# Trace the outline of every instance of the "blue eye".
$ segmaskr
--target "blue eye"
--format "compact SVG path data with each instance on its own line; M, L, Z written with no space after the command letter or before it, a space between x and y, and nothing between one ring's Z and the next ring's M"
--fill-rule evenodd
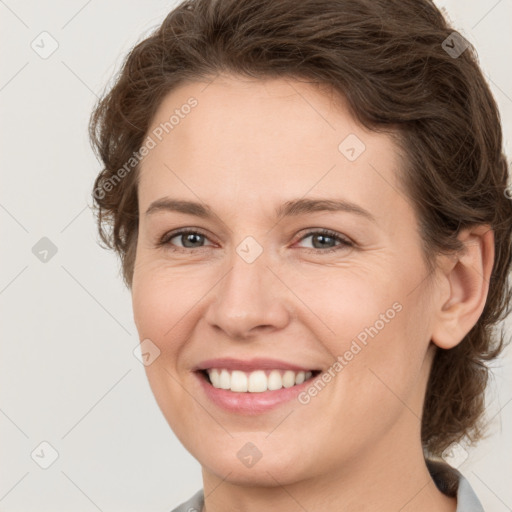
M215 245L211 243L205 244L209 241L206 235L197 230L189 229L181 229L166 234L157 242L157 246L161 247L165 247L171 250L184 252ZM333 231L325 229L308 231L299 241L312 237L313 248L304 247L306 251L318 254L341 250L355 245L352 242ZM176 242L171 242L175 239L179 241L181 245L177 245Z
M197 231L191 230L184 230L175 231L165 235L160 242L159 245L176 245L170 241L176 239L181 241L182 245L177 247L181 249L191 249L203 247L204 246L200 244L207 239L205 235Z
M348 247L353 247L353 243L339 235L339 234L333 231L323 229L321 230L311 231L301 238L300 242L311 237L313 244L313 248L305 248L309 251L325 253L339 250ZM315 241L317 245L315 248Z

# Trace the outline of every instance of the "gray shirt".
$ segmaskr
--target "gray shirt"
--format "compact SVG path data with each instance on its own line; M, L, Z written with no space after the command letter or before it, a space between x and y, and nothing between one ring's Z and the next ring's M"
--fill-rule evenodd
M484 512L483 508L469 483L460 472L443 462L431 460L427 460L427 467L436 485L440 491L449 496L456 497L457 501L457 507L456 512ZM171 512L201 512L204 504L204 496L202 488L194 494L189 500L181 504L176 508Z

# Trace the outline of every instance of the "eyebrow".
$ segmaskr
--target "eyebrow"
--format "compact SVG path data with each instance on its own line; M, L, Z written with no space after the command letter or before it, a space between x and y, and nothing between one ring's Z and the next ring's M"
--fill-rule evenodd
M316 199L300 198L302 199L291 200L278 207L275 212L277 217L297 216L315 212L328 211L336 212L340 211L357 215L376 223L375 217L368 211L356 204L345 200L327 199ZM187 200L178 200L166 197L153 201L146 211L146 216L161 211L173 211L208 219L215 217L210 207L201 203Z

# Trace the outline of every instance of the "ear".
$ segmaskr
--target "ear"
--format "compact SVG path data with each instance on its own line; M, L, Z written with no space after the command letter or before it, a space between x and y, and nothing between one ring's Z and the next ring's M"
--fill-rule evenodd
M465 244L465 249L461 254L450 256L442 256L439 264L441 291L435 304L433 331L431 337L433 343L442 349L451 349L459 343L477 322L485 306L489 287L489 283L494 261L494 233L489 225L479 225L462 231L457 238Z

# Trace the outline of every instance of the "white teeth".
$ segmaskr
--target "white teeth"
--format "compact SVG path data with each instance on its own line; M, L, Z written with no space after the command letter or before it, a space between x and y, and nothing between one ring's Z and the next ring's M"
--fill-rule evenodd
M220 371L219 387L222 389L230 389L231 381L231 377L228 371L224 369Z
M220 388L220 379L219 372L217 369L213 369L209 374L209 376L213 386L217 388Z
M276 370L267 371L263 370L258 370L246 373L238 370L229 371L225 369L215 369L208 369L207 372L213 387L228 390L235 392L249 392L254 393L277 390L281 389L282 387L287 388L300 384L312 377L312 371L301 371L296 372L289 370L284 371Z
M292 387L295 383L295 373L292 371L285 371L285 372L282 379L283 385L283 387L287 388Z
M231 391L240 392L246 392L248 389L248 380L247 376L244 372L235 370L231 375L231 385L230 387Z
M277 370L272 370L268 376L267 387L268 390L276 390L281 389L282 385L282 380L281 373Z
M248 386L248 392L263 392L267 390L267 379L264 371L255 371L250 373L249 377Z

